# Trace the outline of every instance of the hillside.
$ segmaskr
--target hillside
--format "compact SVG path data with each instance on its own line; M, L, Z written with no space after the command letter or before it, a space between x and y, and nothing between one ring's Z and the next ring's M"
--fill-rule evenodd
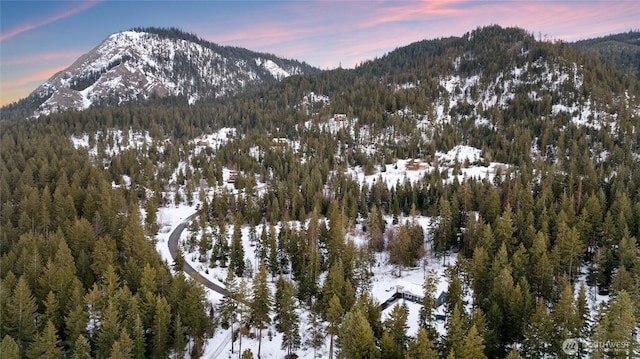
M20 309L40 322L19 332L14 321L2 322L2 347L36 356L46 337L61 354L84 350L92 356L108 357L127 347L142 357L233 355L242 347L262 357L328 357L332 351L341 357L421 358L426 357L531 358L637 356L640 315L640 137L640 87L635 75L569 44L542 42L521 29L492 26L473 30L463 36L420 41L349 70L341 69L296 76L232 95L190 104L187 97L41 115L37 121L19 120L5 124L0 141L0 218L2 318L15 318ZM183 225L177 258L169 256L168 235ZM225 287L232 295L223 297L200 286L203 277ZM397 290L416 298L380 308ZM183 262L200 271L194 280L184 276Z
M614 63L624 69L635 73L637 77L640 77L640 31L635 30L625 33L615 34L603 37L573 42L572 46L585 50L600 57L601 61Z
M175 29L140 28L111 35L94 49L78 58L71 66L55 75L35 90L25 99L12 106L3 109L3 119L10 119L22 114L32 114L36 116L70 109L82 110L92 106L110 106L155 97L159 98L181 96L191 103L203 98L227 96L262 85L272 83L291 75L316 72L311 66L296 61L279 58L274 55L258 53L239 48L219 46Z

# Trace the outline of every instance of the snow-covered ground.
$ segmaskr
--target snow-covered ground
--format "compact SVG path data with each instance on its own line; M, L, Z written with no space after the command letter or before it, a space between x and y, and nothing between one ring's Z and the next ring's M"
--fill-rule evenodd
M381 303L392 297L396 290L400 290L422 296L424 279L427 273L433 273L439 278L435 297L447 290L448 284L445 274L446 266L456 264L456 255L438 258L432 257L428 237L433 222L431 218L419 216L415 219L423 228L425 232L427 255L415 268L404 269L398 278L396 268L388 264L388 252L377 253L370 289L372 296L377 302ZM452 180L452 167L456 161L461 164L458 176L469 178L493 178L498 167L507 165L494 163L484 166L480 150L472 147L459 145L446 153L437 153L440 170L447 169L450 173L448 180ZM170 255L167 244L169 236L174 229L196 211L200 200L196 195L192 205L174 204L159 209L157 216L160 230L157 236L157 248L163 259L171 265L173 261ZM395 164L387 165L385 170L366 177L361 168L352 168L347 171L362 184L366 182L370 185L375 181L382 179L389 187L408 179L412 182L419 181L427 172L432 171L434 167L429 165L410 172L406 167L408 160L398 160ZM185 260L203 276L222 286L227 273L227 268L218 267L209 268L210 252L204 257L205 261L201 263L198 251L194 248L191 252L185 251ZM225 358L230 356L231 345L229 331L217 328L213 336L205 344L204 358ZM281 358L284 352L281 348L282 335L272 328L264 331L261 354L263 358ZM214 134L195 139L196 148L207 146L215 150L236 135L232 129L223 129ZM304 344L306 340L309 314L308 308L300 308L299 312L302 341L303 346L295 352L301 358L314 358L314 351ZM418 323L420 305L410 302L397 301L394 305L405 305L409 311L407 335L415 336L419 327ZM250 241L250 227L243 226L242 235L245 257L251 264L255 273L258 266L254 249ZM358 245L366 243L365 233L355 230L346 235ZM250 348L256 355L258 340L243 337L243 348ZM332 119L324 125L329 127L324 130L335 131L347 122ZM206 288L208 300L216 307L222 296ZM183 249L191 234L187 225L180 238L180 244ZM320 357L328 357L329 338L327 336L325 344L316 354ZM210 188L208 193L225 188L233 193L234 187L226 183L216 188ZM305 228L309 223L289 222L291 228ZM444 322L436 322L436 328L443 336L445 333ZM226 230L229 240L233 231L233 225L227 225ZM382 320L386 318L392 307L382 312ZM257 236L262 232L262 225L258 225L256 229ZM225 180L229 174L229 169L223 169ZM274 227L278 233L283 225L279 224ZM443 315L443 308L439 307L437 313ZM275 283L271 283L273 293L275 293ZM409 219L401 217L400 224ZM387 223L392 223L392 219L388 216ZM251 278L244 279L251 285ZM183 162L176 171L183 167ZM237 352L237 341L234 346ZM174 198L168 193L168 198Z
M438 152L436 155L439 170L447 170L448 175L446 181L453 182L454 176L453 168L456 161L460 164L460 171L455 175L461 184L465 179L474 179L478 180L487 179L492 182L498 170L503 171L510 167L505 163L492 162L487 165L481 164L484 162L479 149L470 146L458 145L446 153ZM379 167L377 172L370 175L366 175L362 167L348 168L346 174L357 180L362 184L366 183L370 187L378 181L382 180L390 189L396 186L397 183L404 183L406 179L413 184L415 184L436 168L434 163L428 163L423 160L423 167L415 170L411 170L407 169L407 165L412 159L401 159L392 164L385 165L384 170Z
M139 132L131 130L125 133L121 130L110 130L105 133L98 131L92 140L86 133L81 136L72 136L70 139L74 147L78 149L85 148L89 153L90 157L95 158L98 154L98 148L97 143L102 142L104 145L104 153L109 157L113 157L122 152L129 149L140 149L144 144L151 145L153 141L148 132ZM156 144L158 152L163 150L160 144ZM89 145L93 142L93 148Z
M396 276L396 269L387 263L387 253L376 254L376 264L373 268L373 275L370 291L374 299L380 303L388 299L399 289L423 296L422 286L426 272L431 271L440 278L435 296L448 289L444 273L446 266L455 264L456 257L435 258L429 255L416 267L403 270L400 277ZM193 206L181 205L160 208L157 216L160 230L156 237L157 241L156 247L162 258L172 266L173 261L170 255L167 242L172 231L198 209L195 202ZM230 356L231 344L228 331L217 327L214 336L206 341L203 358L226 358ZM210 269L208 263L199 262L197 252L185 253L185 259L205 277L221 286L225 277L227 268L218 267ZM284 352L281 348L282 336L272 328L264 331L261 353L263 358L282 358ZM414 336L417 332L420 305L406 301L409 310L408 335ZM241 233L246 257L253 265L257 266L255 253L249 239L249 226L243 226ZM308 308L299 308L302 343L306 341L309 313ZM302 359L314 359L314 350L304 345L295 353ZM258 340L243 337L243 349L250 348L255 356L257 352ZM207 298L214 306L218 304L222 296L206 288ZM430 217L416 217L418 222L427 232L431 223ZM328 357L329 337L324 345L317 353L318 357ZM182 247L190 235L188 228L182 234L180 241ZM365 243L365 238L353 238L363 234L348 234L357 243ZM444 323L438 323L437 328L444 335ZM383 311L382 320L386 319L391 307ZM227 232L230 238L233 228L229 225ZM303 226L303 224L291 222L289 226ZM260 224L256 232L260 235L262 228ZM273 293L275 293L275 283L271 283ZM280 231L281 225L277 225L275 230ZM252 278L244 278L250 284ZM398 301L395 305L402 305L402 301ZM237 341L234 345L237 353ZM404 222L405 218L401 218L400 223Z
M221 129L214 133L210 134L203 135L193 140L196 145L196 154L200 152L204 148L209 147L215 150L221 147L236 136L236 128L225 128L227 127Z
M398 290L422 296L425 275L433 273L438 279L435 297L449 289L445 269L456 264L457 254L436 258L432 256L428 240L426 241L427 255L415 267L402 270L401 276L397 276L397 270L387 263L388 253L377 253L371 281L370 292L377 302L382 303L391 297ZM159 233L156 237L157 241L156 247L162 258L171 265L173 264L167 244L170 233L181 223L197 210L197 205L189 206L185 204L160 208L158 212ZM302 359L324 358L328 356L329 338L327 337L323 346L314 354L314 350L304 343L308 339L309 317L309 309L301 306L298 310L303 346L294 352ZM205 342L203 358L224 358L231 357L230 331L217 327L212 338ZM263 358L282 358L285 351L281 348L282 336L273 326L263 332L263 336L261 353ZM197 251L185 254L185 259L205 277L222 286L227 269L222 267L210 268L208 264L199 261ZM415 336L419 328L419 317L420 305L412 302L399 300L382 313L382 321L386 319L394 306L405 305L409 312L407 336ZM609 296L598 295L594 288L587 287L587 296L593 321L600 307L608 302ZM246 258L257 268L257 263L254 249L249 240L249 226L242 226L242 238ZM250 348L255 355L258 349L258 341L244 336L242 342L242 350ZM222 295L205 288L207 299L215 306L221 301ZM433 223L431 218L418 216L416 220L427 233ZM366 241L361 232L355 231L347 235L356 243L362 244ZM580 284L586 282L585 273L576 280L574 293L577 297ZM437 320L436 329L442 335L446 334L445 323ZM182 247L191 234L187 228L182 234L180 241ZM294 228L308 225L308 223L289 222L289 226ZM230 239L233 228L230 224L226 229ZM469 303L472 293L467 292L464 299ZM437 309L436 314L445 314L442 306ZM234 355L237 355L238 345L237 340L234 344ZM271 285L272 294L275 294L275 284L272 280ZM258 235L263 231L260 224L256 231ZM404 223L408 218L400 217L400 223ZM278 232L283 225L280 224L275 227ZM250 285L252 278L244 278ZM582 273L588 272L586 268L582 268ZM391 223L390 216L387 222Z

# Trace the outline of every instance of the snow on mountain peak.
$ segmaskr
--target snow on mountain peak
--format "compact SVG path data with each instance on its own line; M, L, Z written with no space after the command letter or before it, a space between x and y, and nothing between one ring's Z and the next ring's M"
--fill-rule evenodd
M231 95L249 87L280 80L293 74L305 73L303 67L295 61L278 59L274 56L261 54L242 49L221 47L185 34L164 34L160 31L140 31L130 30L111 35L98 46L80 57L68 68L52 77L30 95L46 99L35 112L36 116L69 109L83 110L97 103L119 104L128 101L156 96L160 97L182 95L187 97L190 104L201 98Z

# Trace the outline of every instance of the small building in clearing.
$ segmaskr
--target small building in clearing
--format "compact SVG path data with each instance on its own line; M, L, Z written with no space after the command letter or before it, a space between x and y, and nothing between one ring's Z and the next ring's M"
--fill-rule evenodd
M420 159L410 159L410 160L406 162L405 168L409 171L413 171L424 170L429 168L429 164L427 162L423 161Z
M286 147L288 144L288 140L285 138L273 138L272 143L273 146L284 147Z
M335 121L345 121L347 120L347 116L346 114L336 113L333 117Z

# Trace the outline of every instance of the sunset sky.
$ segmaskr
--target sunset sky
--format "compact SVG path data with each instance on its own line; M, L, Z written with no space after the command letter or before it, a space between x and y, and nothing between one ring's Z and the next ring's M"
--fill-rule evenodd
M111 34L136 27L176 27L218 44L244 47L256 51L273 53L279 56L303 61L320 68L353 67L362 61L379 57L392 50L419 40L450 36L459 36L480 26L495 24L520 27L542 37L569 41L640 29L640 0L592 1L546 1L542 0L464 1L446 0L430 1L406 0L376 1L357 0L219 1L15 1L0 0L0 106L22 99L55 73L69 66L77 58L97 46Z

